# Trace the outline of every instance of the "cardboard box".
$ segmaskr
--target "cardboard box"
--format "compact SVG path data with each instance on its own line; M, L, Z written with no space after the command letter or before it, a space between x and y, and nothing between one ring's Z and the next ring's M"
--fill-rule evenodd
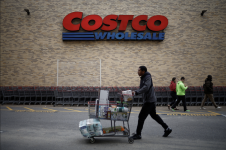
M103 134L114 132L115 132L114 129L114 127L110 127L108 128L103 128ZM120 131L124 131L124 128L121 126L116 126L115 128L116 132Z

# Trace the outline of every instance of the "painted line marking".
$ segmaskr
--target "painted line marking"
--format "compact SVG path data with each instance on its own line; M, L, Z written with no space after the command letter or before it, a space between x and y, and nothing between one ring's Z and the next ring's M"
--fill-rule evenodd
M220 114L215 112L209 111L207 111L213 113L211 114L222 115Z
M73 111L58 111L61 112L86 112L87 113L89 111L79 111L75 110Z
M209 113L205 114L194 114L184 113L178 114L170 113L166 114L168 113L158 113L156 114L162 115L177 116L222 116L226 117L226 115L220 114L221 115L215 114L207 114ZM40 110L39 110L13 110L16 112L40 112L51 113L58 112L56 111ZM71 110L69 111L57 111L59 112L86 112L86 113L89 111L81 111L75 110ZM130 112L133 113L135 112Z
M69 110L75 110L73 109L67 108L63 108Z
M216 114L163 114L161 115L165 115L178 116L220 116Z
M157 114L161 115L178 116L221 116L226 117L226 115L217 113L212 111L205 112L187 113L174 112L170 113L164 113L165 111L160 111L160 113L157 113ZM14 110L7 106L5 107L8 109L0 109L1 110L8 110L16 112L44 112L49 113L54 112L52 113L57 112L86 112L86 113L89 111L82 111L69 108L63 108L69 111L60 111L48 108L42 108L47 110L35 110L27 107L23 107L28 110ZM136 111L140 111L141 110L132 110L135 111L137 112L131 112L131 113L138 114L138 112ZM88 110L87 108L84 110ZM161 112L162 112L163 112L162 114Z
M194 112L189 112L187 113L194 114L211 114L213 113L202 112L204 113ZM173 112L171 113L173 114L184 114L184 112ZM171 112L166 113L169 114L170 114ZM166 112L163 113L165 114ZM162 113L161 111L160 113Z
M71 112L87 112L89 111L84 111L74 110Z
M23 107L26 109L30 110L31 111L36 111L27 107Z
M63 108L72 112L88 112L86 111L82 111L71 109L67 108Z
M38 110L33 111L31 110L15 110L15 112L39 112L52 113L56 112L57 111L52 111Z
M162 111L159 112L170 112L172 110L164 111L160 110Z
M6 108L10 109L8 110L14 110L10 108L11 107L6 106Z
M46 110L53 111L57 112L59 111L47 108L42 108L44 109L48 109Z
M226 115L222 114L220 114L224 117L226 117Z
M63 109L74 111L74 109L65 108Z

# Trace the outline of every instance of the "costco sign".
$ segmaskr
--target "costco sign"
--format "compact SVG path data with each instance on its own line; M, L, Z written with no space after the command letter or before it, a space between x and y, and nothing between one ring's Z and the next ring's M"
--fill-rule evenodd
M167 27L168 23L168 19L164 16L160 15L153 16L148 19L148 15L140 15L134 18L134 16L132 15L110 15L106 16L103 20L99 15L91 15L87 16L84 18L82 18L83 13L81 12L75 12L68 14L63 20L63 27L67 30L73 32L67 32L62 34L62 39L65 40L105 40L103 39L112 40L164 40L165 33L161 32L157 32L163 30ZM132 32L130 33L126 32L124 33L127 27L129 21L132 21L132 27L136 32ZM77 24L73 24L72 21L74 19L81 19L81 22ZM118 32L109 32L116 29L118 25L117 20L121 21L118 30ZM149 33L151 32L144 33L145 29L147 28L152 31L156 31L153 33ZM159 26L155 25L155 21L160 21L161 23ZM81 28L85 30L89 32L78 32ZM141 20L146 22L146 24L144 25L140 25ZM94 21L96 22L92 25L89 24L90 21ZM99 29L100 29L104 32L93 32L95 31Z

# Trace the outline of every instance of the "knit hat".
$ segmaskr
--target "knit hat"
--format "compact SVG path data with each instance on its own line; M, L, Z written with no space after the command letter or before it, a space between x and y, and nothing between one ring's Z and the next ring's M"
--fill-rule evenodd
M210 74L209 76L208 74L207 79L211 81L212 80L212 76Z

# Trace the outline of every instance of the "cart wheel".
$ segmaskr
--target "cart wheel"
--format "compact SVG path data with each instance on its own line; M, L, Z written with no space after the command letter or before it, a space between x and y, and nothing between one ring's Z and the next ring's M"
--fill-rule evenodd
M93 144L95 143L95 138L90 138L90 143Z
M133 138L129 138L128 141L131 145L132 144L134 143L134 139Z

